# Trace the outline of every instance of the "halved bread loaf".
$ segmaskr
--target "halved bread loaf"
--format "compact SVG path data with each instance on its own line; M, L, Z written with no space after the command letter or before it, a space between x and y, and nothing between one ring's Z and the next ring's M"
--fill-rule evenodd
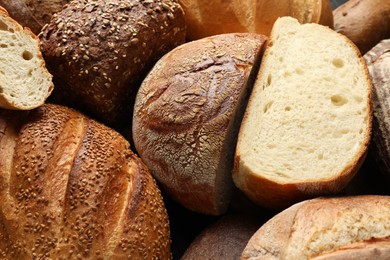
M240 130L236 151L233 178L237 186L253 200L259 204L269 207L285 207L299 200L309 197L339 192L352 178L364 159L370 138L371 124L371 84L365 64L356 48L347 38L326 27L315 24L300 24L292 17L283 17L275 23L270 39Z
M47 70L41 54L38 39L28 28L24 28L9 16L6 10L0 7L0 108L11 109L26 110L35 108L43 104L53 89L52 76Z
M390 196L381 196L368 195L364 196L357 196L333 198L319 198L301 202L292 206L273 217L267 222L251 237L242 254L241 259L265 259L269 260L276 259L357 259L390 259Z

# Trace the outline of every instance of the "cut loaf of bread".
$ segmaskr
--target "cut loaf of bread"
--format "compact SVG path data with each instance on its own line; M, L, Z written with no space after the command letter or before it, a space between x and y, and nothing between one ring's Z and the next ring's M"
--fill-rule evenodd
M277 20L273 28L267 49L247 107L238 138L233 176L236 185L254 201L264 206L275 208L285 207L304 198L339 192L352 178L364 159L370 138L371 126L371 84L365 64L355 46L345 37L324 26L313 24L299 24L297 20L290 17L284 17Z
M43 104L53 89L52 76L47 70L41 54L38 39L28 28L24 28L9 16L6 10L0 7L0 107L7 109L27 110L35 108Z

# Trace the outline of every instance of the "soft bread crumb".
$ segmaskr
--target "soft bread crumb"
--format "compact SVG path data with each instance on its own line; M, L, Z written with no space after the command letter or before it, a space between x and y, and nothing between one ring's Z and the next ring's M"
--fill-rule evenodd
M0 9L0 101L0 107L8 109L18 109L23 110L32 109L43 104L53 89L52 77L46 68L39 49L39 42L36 36L27 29L23 29L19 24L10 18L4 9Z

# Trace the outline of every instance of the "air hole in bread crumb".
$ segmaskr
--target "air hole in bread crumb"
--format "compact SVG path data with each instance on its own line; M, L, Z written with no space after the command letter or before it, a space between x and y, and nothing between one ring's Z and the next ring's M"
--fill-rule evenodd
M350 132L349 129L344 129L346 128L340 130L341 134L348 134Z
M33 54L29 51L25 50L22 55L23 59L26 60L31 60L33 58Z
M270 86L272 82L272 76L270 73L267 78L267 85Z
M324 159L324 155L322 153L317 156L317 157L319 160L323 160Z
M287 106L283 109L286 111L291 111L291 107L289 106Z
M267 144L267 148L272 149L276 148L276 145L274 144Z
M342 59L338 58L334 58L332 62L333 65L337 68L342 68L344 65L344 61Z
M345 105L348 101L347 99L340 95L335 95L331 96L331 101L333 105L337 106L341 106Z
M3 48L7 48L9 46L6 44L1 44L0 47Z
M354 99L359 103L360 103L364 100L363 99L361 96L355 95L354 95Z
M362 134L363 133L363 129L361 127L359 130L359 134Z
M281 55L278 59L279 62L283 63L284 59Z
M301 68L297 67L295 70L295 72L299 75L303 75L304 73L304 72Z
M273 103L273 101L268 102L266 105L265 105L263 109L263 113L267 113L267 110L268 112L271 107Z

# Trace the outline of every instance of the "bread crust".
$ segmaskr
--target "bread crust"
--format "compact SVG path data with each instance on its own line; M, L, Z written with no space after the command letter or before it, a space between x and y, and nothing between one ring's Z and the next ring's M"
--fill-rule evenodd
M203 213L218 215L227 210L233 185L230 174L237 131L241 117L249 92L249 80L251 71L255 63L259 64L258 55L265 40L264 36L253 34L225 34L211 37L185 44L170 52L157 63L144 81L137 95L133 120L133 137L136 150L165 190L172 198L191 210Z
M51 258L64 259L88 258L93 259L121 259L130 258L137 259L154 258L167 259L171 257L168 219L159 190L146 167L130 150L128 142L116 132L101 124L86 117L71 109L54 105L45 105L30 112L0 111L0 199L0 255L7 259Z
M311 22L315 23L319 23L333 28L333 16L329 0L281 0L277 1L263 0L235 0L231 1L217 0L210 1L204 0L178 0L184 9L187 28L187 40L193 40L200 39L205 37L224 33L245 32L256 33L266 35L270 35L271 29L277 18L283 16L293 16L303 23Z
M390 0L350 0L343 4L333 11L334 17L334 26L336 31L347 36L350 40L355 43L363 55L383 39L390 38Z
M48 67L53 74L56 87L53 96L55 102L77 108L111 126L117 127L130 124L135 95L142 81L155 62L164 54L173 48L183 43L185 39L185 24L182 10L175 0L131 1L108 0L88 1L73 1L52 18L50 23L42 31L40 37L42 44L42 51Z
M389 217L390 196L365 195L348 197L320 198L304 201L294 205L278 214L265 223L251 238L243 252L241 259L329 259L326 257L333 257L330 259L373 259L377 256L384 256L389 257L389 240L390 228Z

